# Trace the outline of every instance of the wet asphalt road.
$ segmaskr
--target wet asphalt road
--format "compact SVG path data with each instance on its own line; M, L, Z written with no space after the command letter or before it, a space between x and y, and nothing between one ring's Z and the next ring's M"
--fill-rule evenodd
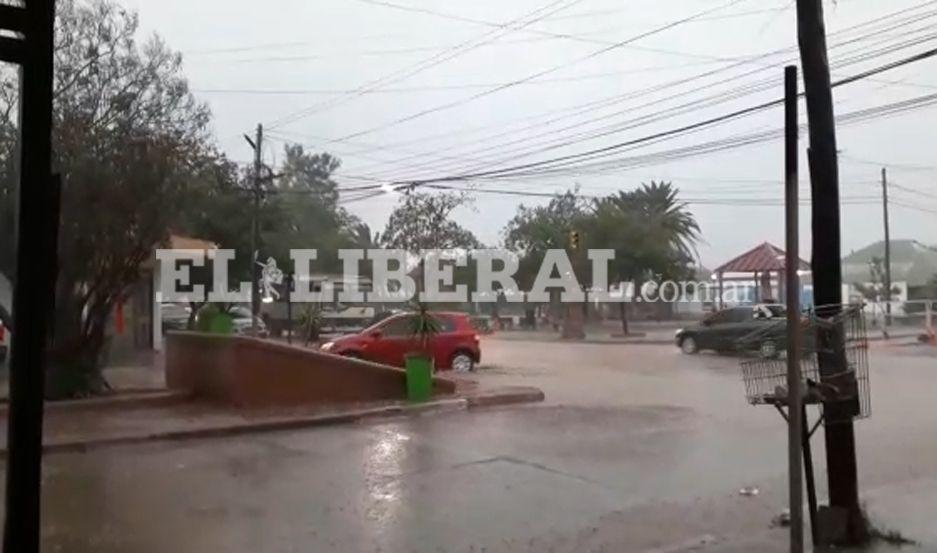
M784 531L770 528L770 520L784 505L786 431L779 416L772 408L746 405L736 359L705 355L688 357L667 346L579 345L488 340L484 345L485 368L477 376L487 384L529 384L543 388L548 400L542 405L442 414L356 425L180 443L163 443L48 456L45 467L44 542L46 551L145 552L168 551L340 551L344 552L647 551L782 551ZM919 348L877 349L873 354L873 418L857 423L863 493L875 518L937 552L937 533L930 521L937 502L937 355ZM737 494L742 486L757 486L761 493L753 498ZM815 438L818 468L823 466L822 439Z

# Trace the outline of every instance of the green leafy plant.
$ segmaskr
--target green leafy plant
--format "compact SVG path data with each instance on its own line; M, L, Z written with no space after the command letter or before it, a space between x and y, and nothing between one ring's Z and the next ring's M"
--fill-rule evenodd
M439 321L430 314L426 305L422 303L418 303L415 316L411 319L411 326L410 330L411 336L417 338L420 346L418 353L428 356L429 348L433 338L437 334L442 330Z
M300 328L305 346L308 346L310 342L318 340L321 330L323 321L321 308L317 305L313 304L307 304L300 314L299 321Z

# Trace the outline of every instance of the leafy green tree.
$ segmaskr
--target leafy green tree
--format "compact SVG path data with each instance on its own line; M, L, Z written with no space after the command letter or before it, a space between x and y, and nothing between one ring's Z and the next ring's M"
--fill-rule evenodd
M482 247L481 243L472 232L466 229L452 219L452 213L457 209L471 204L468 195L455 193L426 193L410 191L404 194L390 216L384 231L378 238L381 246L388 248L404 250L415 255L422 250L436 249L458 252ZM467 267L455 267L453 278L454 284L466 284L471 292L474 282L474 263ZM424 263L421 259L418 266L417 289L423 290Z
M589 247L614 249L616 255L608 277L622 283L632 283L636 289L648 278L679 279L691 277L691 267L695 254L695 245L700 239L699 225L685 203L679 201L679 191L670 183L652 182L632 191L622 191L594 202L587 233ZM629 333L626 303L619 303L623 334Z
M100 372L99 359L107 341L107 320L130 286L140 277L142 265L150 259L154 248L164 243L195 182L214 179L217 157L210 146L209 109L193 97L181 69L181 56L168 48L157 36L137 42L138 16L106 0L85 2L62 0L57 7L54 88L54 127L53 144L56 170L63 176L54 344L50 357L50 396L70 396L91 393L107 388ZM0 73L0 156L0 179L0 213L11 214L16 181L12 171L15 133L13 117L16 95L15 73ZM7 272L13 267L12 243L0 248L0 263ZM12 237L12 217L2 217L0 236Z
M446 250L479 248L481 244L470 230L466 229L451 219L451 215L456 209L471 204L467 195L455 193L437 193L408 192L403 195L389 218L386 228L380 237L381 245L388 248L401 249L415 254L424 249L441 249Z
M327 153L314 154L305 151L302 145L288 145L284 149L284 161L279 169L280 176L276 178L266 192L262 210L260 247L262 255L271 255L281 263L281 267L290 268L289 250L314 248L320 251L316 266L323 271L335 271L342 268L336 250L356 246L360 239L361 221L339 205L339 188L331 176L341 165L339 160Z
M574 229L582 233L590 218L589 204L579 193L577 188L554 196L546 206L529 207L522 205L518 208L517 214L509 221L504 231L504 244L507 249L516 253L520 256L517 280L520 288L526 290L530 289L542 264L547 251L551 249L566 249L570 255L577 278L582 282L585 276L586 264L582 262L584 255L578 252L574 254L570 251L570 234ZM554 291L551 295L552 311L557 311L558 294Z

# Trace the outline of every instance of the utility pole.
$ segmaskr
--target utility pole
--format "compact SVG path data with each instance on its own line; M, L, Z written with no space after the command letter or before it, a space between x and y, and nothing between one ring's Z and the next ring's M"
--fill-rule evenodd
M822 0L797 0L798 37L804 80L809 129L809 145L808 156L811 180L812 204L812 263L815 305L824 315L835 316L842 301L842 284L838 166L834 111ZM842 402L828 402L823 406L827 422L824 429L826 446L830 514L845 521L845 535L833 537L833 541L855 545L867 539L867 529L859 503L854 426L848 410ZM832 378L846 370L845 351L841 346L817 353L821 381Z
M785 280L787 323L788 452L790 525L790 553L804 553L803 516L803 490L801 450L803 437L802 430L803 422L800 343L801 339L800 327L799 244L799 222L798 133L799 132L797 70L796 66L788 66L785 70L785 214L786 239Z
M881 171L881 176L883 200L884 244L884 282L886 303L885 310L885 327L891 326L891 301L892 297L891 290L892 285L891 280L891 262L890 239L888 196L887 169L883 167Z
M258 258L257 252L259 241L259 214L262 189L261 185L263 125L258 123L255 136L253 140L245 134L245 138L254 150L254 159L252 181L252 216L250 264L251 286L251 336L257 336L257 328L256 319L259 315L260 307L259 289Z

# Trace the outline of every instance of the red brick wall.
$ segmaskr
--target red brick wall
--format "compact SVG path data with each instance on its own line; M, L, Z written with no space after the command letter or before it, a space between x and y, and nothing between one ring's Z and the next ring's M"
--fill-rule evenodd
M321 403L361 402L405 398L405 372L397 368L333 355L301 347L252 338L185 332L169 333L166 339L166 377L169 388L190 391L200 396L244 407L290 406ZM455 382L442 378L434 378L436 394L452 394L455 390Z

